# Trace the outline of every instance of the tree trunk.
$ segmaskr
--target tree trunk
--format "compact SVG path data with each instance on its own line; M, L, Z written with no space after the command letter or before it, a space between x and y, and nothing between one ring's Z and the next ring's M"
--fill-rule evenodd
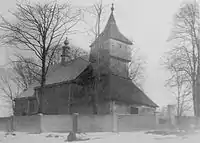
M197 69L196 84L196 93L195 97L196 103L196 115L198 118L200 114L199 109L199 102L200 88L200 64L199 66L200 62L200 52L199 45L197 45L198 54Z
M92 91L92 102L93 114L98 114L97 101L98 103L97 98L98 94L97 83L96 78L93 86L91 89Z
M10 120L11 118L11 129L10 127L11 131L9 132L14 132L14 109L15 111L14 107L15 109L14 102L15 101L12 101L12 105L13 115L12 114Z
M71 109L71 100L72 96L71 87L73 85L69 84L68 91L69 89L68 102L68 113L71 114L72 114Z
M43 113L43 103L44 89L45 84L46 80L46 58L45 49L42 56L43 57L42 60L42 68L41 83L40 91L39 100L39 107L38 111L39 113Z
M94 114L98 114L97 103L97 98L98 94L97 91L98 93L96 86L95 86L93 90L94 90L92 97L93 113ZM95 82L95 84L96 84L96 83Z
M196 89L196 85L195 80L191 81L193 82L192 85L192 92L193 102L194 116L197 116L197 110L196 103L197 105L196 100L196 93L197 93Z
M11 119L10 124L11 122L10 132L14 132L14 116L12 115L10 119Z
M181 97L180 93L181 95L180 90L180 85L178 83L178 91L177 104L177 116L180 116L180 95Z
M197 60L197 69L196 84L196 91L197 91L195 96L196 104L196 115L198 118L200 114L199 107L199 102L200 88L200 48L199 43L200 41L199 40L197 41L196 42L198 55Z
M196 91L195 99L196 103L195 101L196 105L196 115L198 118L200 114L199 111L200 113L199 108L199 102L200 88L200 83L199 79L200 81L199 77L199 73L197 74L197 78Z

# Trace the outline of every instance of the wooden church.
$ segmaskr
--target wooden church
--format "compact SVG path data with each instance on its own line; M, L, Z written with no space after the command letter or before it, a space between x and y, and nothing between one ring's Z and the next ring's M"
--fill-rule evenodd
M29 115L38 113L38 107L40 106L42 114L69 114L73 113L86 114L94 114L94 107L97 114L109 114L113 112L124 114L152 114L158 106L142 91L133 83L129 77L128 65L131 60L131 48L132 42L125 37L118 29L114 16L114 9L112 5L110 17L103 31L95 41L90 45L91 49L89 59L81 57L71 61L66 61L67 55L68 42L66 40L62 50L61 61L59 64L55 64L51 66L48 72L42 96L40 93L40 84L36 83L30 86L20 97L15 99L15 115Z

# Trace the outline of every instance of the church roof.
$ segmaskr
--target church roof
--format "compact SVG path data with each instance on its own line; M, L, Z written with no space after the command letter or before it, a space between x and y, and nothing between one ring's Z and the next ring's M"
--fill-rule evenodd
M33 97L34 95L34 88L39 85L41 85L39 83L35 83L31 85L31 87L30 85L28 89L24 91L19 95L15 98L18 98L29 97Z
M129 45L130 45L134 44L120 32L116 23L116 21L114 17L113 12L114 8L112 6L111 11L111 13L108 21L103 31L95 40L90 46L91 47L98 41L104 41L110 39L112 39L117 40Z
M144 105L152 107L158 107L150 98L133 83L130 79L126 79L122 77L116 75L110 74L109 79L109 85L105 87L111 92L107 92L110 94L105 94L104 97L105 99L119 101L124 102L129 104L133 104ZM46 80L46 85L50 85L67 82L68 81L72 81L84 73L85 69L91 64L88 61L83 58L79 58L74 60L69 63L66 63L66 65L56 64L50 67ZM29 87L25 92L23 92L19 98L24 97L30 97L34 96L34 89L40 86L40 84L39 83L35 83Z
M86 68L89 64L89 63L86 58L87 57L80 57L76 59L66 63L65 65L60 64L62 63L56 64L50 67L48 72L47 74L46 81L45 85L51 85L65 82L75 80ZM40 86L40 83L35 83L29 87L26 91L21 94L19 98L24 97L29 97L34 95L34 89Z
M148 96L135 85L130 79L126 79L115 75L111 75L110 78L110 85L111 99L119 101L122 101L127 103L132 104L144 105L152 107L158 107L158 105L153 102Z
M78 58L78 59L72 61L63 66L64 65L58 64L54 66L50 69L48 75L47 73L46 85L52 85L50 84L60 83L73 80L77 78L85 69L89 64L90 63L82 58Z

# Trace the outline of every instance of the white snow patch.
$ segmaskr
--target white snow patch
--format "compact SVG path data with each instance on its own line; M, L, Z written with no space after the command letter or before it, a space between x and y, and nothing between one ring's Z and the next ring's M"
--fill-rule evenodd
M123 133L93 133L79 134L76 136L83 138L89 138L89 140L81 141L76 141L73 143L112 143L110 142L119 143L131 142L144 143L166 143L170 142L171 143L186 143L191 142L195 143L199 142L200 137L200 133L195 134L183 137L179 137L172 135L168 136L162 136L147 134L144 133L146 132L125 132ZM4 132L0 132L0 143L35 143L39 142L44 143L66 143L67 135L69 134L65 133L48 133L36 134L18 133L14 133L16 134L15 136L9 135L6 136Z

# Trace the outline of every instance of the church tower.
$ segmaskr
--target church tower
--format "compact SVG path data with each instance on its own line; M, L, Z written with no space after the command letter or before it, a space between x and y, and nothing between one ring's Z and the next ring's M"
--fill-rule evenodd
M90 56L90 62L92 62L94 66L98 67L102 67L108 69L112 74L126 78L128 78L128 71L129 73L128 65L131 60L131 48L132 42L125 37L119 30L113 13L115 11L112 3L111 13L107 23L103 31L95 41L90 45L91 49Z

